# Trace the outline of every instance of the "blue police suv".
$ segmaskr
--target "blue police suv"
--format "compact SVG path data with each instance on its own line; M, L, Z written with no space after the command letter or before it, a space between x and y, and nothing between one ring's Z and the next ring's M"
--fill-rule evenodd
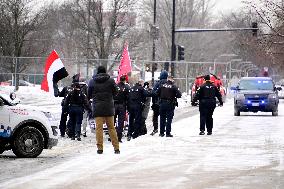
M235 91L234 98L234 116L240 116L240 112L253 112L255 113L259 111L264 112L272 112L272 116L278 116L278 107L279 101L278 94L278 90L282 90L280 87L276 87L271 77L244 77L240 79L240 80L237 86L230 89Z

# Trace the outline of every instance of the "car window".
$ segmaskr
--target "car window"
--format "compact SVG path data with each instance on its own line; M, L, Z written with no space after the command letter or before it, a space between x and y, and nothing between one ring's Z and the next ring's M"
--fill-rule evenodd
M258 79L256 80L241 80L239 84L239 89L242 90L273 90L273 84L272 80L264 80Z

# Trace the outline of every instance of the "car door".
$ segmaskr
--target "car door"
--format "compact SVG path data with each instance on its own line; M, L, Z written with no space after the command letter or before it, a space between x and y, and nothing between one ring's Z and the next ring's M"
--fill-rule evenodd
M4 104L5 105L1 105L0 108L0 137L5 138L11 137L10 136L12 127L11 129L10 124L10 112L8 108L9 108L9 105L4 101L3 100ZM1 96L0 97L2 100Z

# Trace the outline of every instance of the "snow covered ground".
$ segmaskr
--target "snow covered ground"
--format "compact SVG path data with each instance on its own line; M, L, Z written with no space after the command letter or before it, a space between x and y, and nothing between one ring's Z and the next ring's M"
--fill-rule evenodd
M60 137L59 145L50 150L45 150L38 158L30 159L18 159L9 151L0 155L0 188L99 188L151 188L155 189L174 188L194 189L205 188L284 188L284 129L283 125L284 119L284 100L279 105L279 117L272 117L270 113L241 113L240 117L233 116L233 105L232 100L228 100L223 107L217 107L214 113L214 127L212 136L199 136L199 115L197 107L191 107L187 104L182 102L176 112L172 127L174 138L169 138L146 135L130 141L125 141L120 145L121 155L114 154L111 143L106 140L104 144L104 154L100 155L96 154L95 135L89 132L87 138L83 138L81 142ZM17 94L24 104L30 104L47 107L56 114L60 114L60 99L41 93L38 89L22 88Z

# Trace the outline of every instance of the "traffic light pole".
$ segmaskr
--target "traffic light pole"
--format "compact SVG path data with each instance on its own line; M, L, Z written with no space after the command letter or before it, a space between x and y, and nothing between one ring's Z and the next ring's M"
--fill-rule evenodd
M173 0L173 5L172 20L172 39L171 54L171 74L174 78L175 72L175 66L173 62L174 61L176 60L176 53L175 38L175 2L177 1Z
M176 0L173 0L173 4L172 21L172 37L171 56L171 75L174 76L175 74L175 68L174 61L176 61L176 52L175 37L175 33L178 32L188 32L192 33L199 32L218 32L223 31L221 32L234 31L239 31L250 30L253 32L253 36L257 36L257 31L259 30L257 22L253 22L251 28L236 28L218 29L205 29L189 28L179 29L175 30L175 6ZM166 65L165 66L166 68Z
M190 28L178 29L174 31L176 32L180 32L178 33L187 32L193 33L200 32L210 32L225 31L240 31L249 30L253 31L256 30L257 32L258 28L253 28L253 27L251 28L235 28L219 29L202 29Z

